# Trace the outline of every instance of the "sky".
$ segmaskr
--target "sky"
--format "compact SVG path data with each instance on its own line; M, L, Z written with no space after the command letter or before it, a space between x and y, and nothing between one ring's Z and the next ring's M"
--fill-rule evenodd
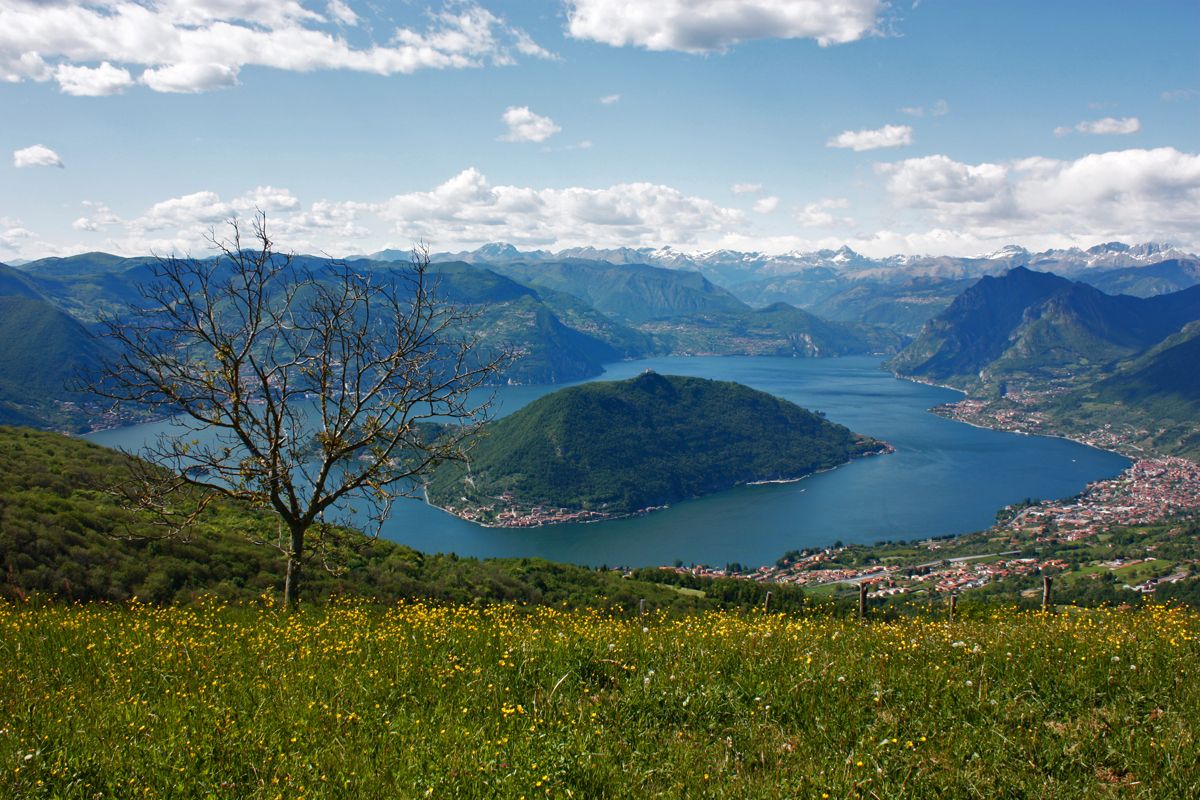
M587 246L669 247L690 252L724 248L771 253L848 246L866 254L982 254L1012 243L1033 249L1158 240L1200 252L1200 4L1192 0L1083 0L976 2L960 0L427 0L0 0L0 262L99 250L125 255L209 252L205 234L225 232L227 219L262 212L280 249L340 256L422 244L449 252L503 240L528 250Z

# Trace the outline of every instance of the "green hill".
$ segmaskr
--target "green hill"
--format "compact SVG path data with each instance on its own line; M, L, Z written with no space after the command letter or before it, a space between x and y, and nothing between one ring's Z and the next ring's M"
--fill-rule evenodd
M1149 298L1108 295L1091 286L1019 267L1000 277L985 277L954 300L950 307L927 323L916 339L889 363L897 373L968 388L984 388L1009 379L1042 380L1070 377L1140 354L1200 316L1200 287Z
M744 310L748 307L726 290L714 285L698 272L677 270L638 264L613 265L607 262L573 260L569 261L529 264L510 264L494 268L532 287L553 289L575 295L599 311L636 323L703 312L726 312Z
M1142 431L1143 446L1200 460L1200 322L1189 325L1143 355L1124 364L1110 376L1054 400L1049 410L1055 417L1076 428L1099 427L1114 420L1119 420Z
M105 489L120 481L130 457L77 439L47 432L0 426L0 600L16 600L38 595L74 600L124 601L133 596L152 602L184 602L207 595L240 601L254 601L263 594L278 595L282 585L282 560L277 550L249 541L249 537L269 542L277 529L273 518L229 504L209 510L186 540L166 539L148 517L122 509ZM403 597L465 602L477 599L574 606L636 608L640 598L658 607L686 610L761 606L766 589L751 582L729 579L691 581L694 591L673 589L652 573L642 578L534 559L476 559L426 554L384 540L371 540L348 530L340 553L347 570L335 575L314 564L307 570L303 594L309 600L344 594L390 602ZM772 587L774 607L799 608L805 595L797 588Z
M496 523L509 508L521 511L541 507L614 515L627 514L756 481L789 480L841 464L858 455L883 451L887 446L779 398L733 383L647 373L621 382L598 382L560 390L492 423L473 452L469 468L452 464L437 472L429 486L430 500L463 516Z
M85 402L89 399L71 390L71 385L78 377L94 374L106 350L104 343L96 338L81 324L45 300L24 296L0 296L0 423L73 426L75 420L68 404Z
M0 263L0 296L17 296L31 298L44 299L43 295L39 290L33 280L18 269Z
M505 380L517 383L555 383L576 380L600 374L603 364L641 353L630 347L631 341L617 325L607 326L590 319L585 311L572 309L567 312L574 325L564 322L555 308L543 300L536 290L481 266L455 262L434 265L432 272L440 294L452 303L476 309L480 313L471 328L487 343L505 347L517 355L517 359L503 374ZM395 264L375 265L386 270L395 270Z

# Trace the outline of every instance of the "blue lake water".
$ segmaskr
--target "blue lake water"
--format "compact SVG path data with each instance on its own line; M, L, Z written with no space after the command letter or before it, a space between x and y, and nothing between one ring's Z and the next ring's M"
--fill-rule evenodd
M489 529L462 521L416 500L398 501L381 535L426 552L454 552L464 556L537 556L570 563L639 566L682 562L721 565L735 561L748 565L771 563L788 550L844 542L869 542L963 533L988 527L1000 507L1027 497L1054 498L1076 494L1092 481L1117 475L1129 462L1123 457L1065 440L984 430L932 415L929 407L958 398L957 392L899 380L882 370L878 358L798 359L754 357L670 357L612 364L599 380L624 379L651 368L661 373L733 380L824 412L829 419L893 444L895 454L859 460L793 484L742 487L688 502L646 516L593 524L554 526L536 529ZM99 444L135 450L166 425L159 423L101 432L88 437ZM508 413L561 386L509 387L498 391L498 413Z

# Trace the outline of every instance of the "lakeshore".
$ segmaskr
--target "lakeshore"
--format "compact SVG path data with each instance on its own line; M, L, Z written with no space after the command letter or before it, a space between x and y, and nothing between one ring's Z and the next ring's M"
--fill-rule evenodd
M890 443L897 451L888 457L860 459L849 468L811 475L799 483L737 487L636 517L605 519L586 526L555 524L521 528L489 528L447 513L417 498L397 502L380 536L425 552L480 557L533 557L584 565L652 566L676 562L718 565L734 562L750 565L773 564L786 550L828 547L838 540L863 543L969 533L990 526L998 508L1026 497L1063 497L1078 493L1091 481L1115 476L1129 464L1125 458L1058 439L1016 436L960 424L928 413L929 407L955 399L956 393L893 378L874 357L803 359L760 357L682 357L611 363L600 380L619 380L641 374L644 370L736 381L826 413L829 419ZM87 436L96 443L136 452L160 435L176 432L168 421L126 427ZM503 416L560 386L502 388L497 394L497 409Z
M610 512L601 510L555 507L548 504L520 504L510 491L492 498L494 502L483 505L440 505L431 501L427 489L423 494L428 505L463 520L487 528L533 528L565 524L585 524L639 517L670 508L670 503L653 505L627 512ZM890 443L880 441L878 448L853 457L844 463L814 471L792 478L751 481L729 487L750 486L789 485L847 466L857 460L894 453L895 449Z
M1057 546L1097 540L1117 530L1136 530L1200 515L1200 464L1178 457L1140 458L1115 478L1093 482L1074 498L1028 502L1007 506L998 513L996 524L984 531L959 537L929 538L912 544L927 557L906 563L870 563L855 567L837 564L852 547L838 546L787 554L774 565L748 569L719 568L700 565L665 567L661 569L703 577L725 577L830 590L867 584L870 598L912 594L957 594L1011 578L1060 574L1072 570L1072 563L1053 555L1035 555L1033 551L1055 551ZM1113 559L1100 564L1111 573L1126 573L1140 565L1149 565L1153 575L1124 587L1142 594L1153 593L1158 586L1190 577L1200 565L1196 558L1174 563L1153 557L1155 545L1146 548L1151 557L1139 559ZM984 543L1017 548L994 552L952 556L959 546L970 547Z

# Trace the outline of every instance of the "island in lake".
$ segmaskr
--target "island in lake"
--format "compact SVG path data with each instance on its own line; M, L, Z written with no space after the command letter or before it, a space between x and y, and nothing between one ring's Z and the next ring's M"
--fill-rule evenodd
M595 521L649 512L680 501L750 483L798 480L813 473L842 465L854 458L891 452L889 444L854 432L790 402L737 383L648 373L627 380L591 383L554 392L501 419L489 423L466 464L448 464L437 471L427 486L428 501L461 518L488 526L525 527L557 523Z

